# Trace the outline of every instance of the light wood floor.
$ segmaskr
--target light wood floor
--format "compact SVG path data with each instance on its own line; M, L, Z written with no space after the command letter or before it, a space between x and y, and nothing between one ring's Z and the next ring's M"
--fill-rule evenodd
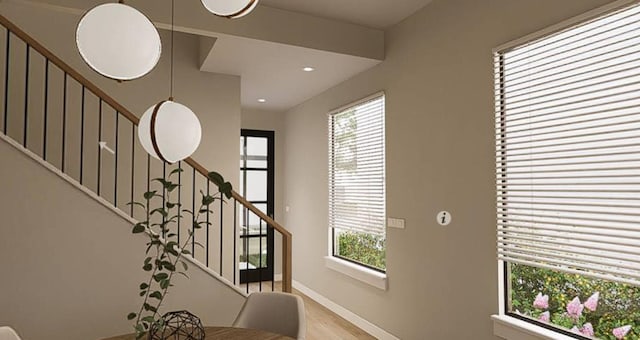
M342 340L365 339L376 339L359 328L308 297L300 292L294 289L293 293L302 297L305 306L307 329L307 340L321 340L338 339ZM259 286L257 282L249 285L249 292L259 291ZM262 287L263 291L271 291L271 282L263 283ZM275 291L281 291L281 286L279 282L275 282Z

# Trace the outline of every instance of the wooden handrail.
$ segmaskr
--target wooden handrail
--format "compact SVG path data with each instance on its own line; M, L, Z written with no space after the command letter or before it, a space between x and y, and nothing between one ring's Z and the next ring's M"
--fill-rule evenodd
M92 82L69 65L8 19L4 15L0 14L0 22L6 29L10 31L51 62L110 106L132 123L137 126L139 123L139 118ZM282 265L283 283L282 291L291 292L292 272L292 234L287 230L235 191L232 191L232 197L256 215L281 234L283 238L282 253L283 267ZM209 171L199 163L190 157L183 160L207 179Z

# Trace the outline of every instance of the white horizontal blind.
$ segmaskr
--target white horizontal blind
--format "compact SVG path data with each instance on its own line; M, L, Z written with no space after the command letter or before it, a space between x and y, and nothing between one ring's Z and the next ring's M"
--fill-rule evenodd
M385 159L384 130L385 96L381 94L367 99L347 108L341 109L329 115L329 227L366 233L383 236L385 232Z
M636 4L557 33L495 54L495 84L498 258L508 262L557 270L631 284L640 285L640 7Z

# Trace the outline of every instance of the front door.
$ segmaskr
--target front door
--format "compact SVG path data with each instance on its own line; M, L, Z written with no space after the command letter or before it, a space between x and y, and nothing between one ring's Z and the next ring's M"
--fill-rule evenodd
M251 203L267 215L273 218L274 206L274 131L249 130L241 129L240 193ZM241 218L242 226L240 233L240 239L241 243L239 260L240 266L240 283L267 281L273 280L274 270L274 230L258 217L246 209L243 209Z

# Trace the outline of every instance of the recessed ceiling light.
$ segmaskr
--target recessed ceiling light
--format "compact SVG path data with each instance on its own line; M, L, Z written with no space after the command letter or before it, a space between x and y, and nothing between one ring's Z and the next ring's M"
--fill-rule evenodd
M315 68L308 66L306 67L305 68L304 66L303 71L307 72L311 72L315 70Z
M261 103L265 103L266 101L266 99L261 98L257 100L257 101Z

